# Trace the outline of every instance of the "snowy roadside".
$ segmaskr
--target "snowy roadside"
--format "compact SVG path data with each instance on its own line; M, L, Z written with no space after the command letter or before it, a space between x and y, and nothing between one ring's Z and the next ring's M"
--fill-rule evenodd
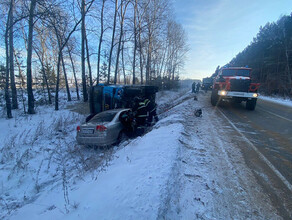
M36 93L36 115L25 115L21 104L19 110L13 110L13 119L0 118L0 127L3 128L0 134L0 219L2 219L11 215L18 209L35 201L42 193L60 186L62 186L65 193L69 181L74 181L82 178L84 174L90 172L103 164L108 159L109 155L105 152L101 153L88 149L81 151L75 141L76 131L76 126L85 120L85 116L70 111L65 109L67 105L65 93L60 93L60 111L55 111L53 105L40 105L44 100L42 94ZM70 104L77 103L76 98L72 93L72 100Z
M278 104L285 105L291 107L292 107L292 99L285 98L279 97L264 96L260 95L259 98L260 99L267 101L273 102Z
M269 199L257 182L252 172L247 166L241 153L238 144L242 145L246 144L233 130L231 126L220 117L210 103L210 94L201 93L198 96L199 101L195 101L190 99L183 103L183 109L182 114L184 129L180 142L182 145L180 152L178 166L179 170L173 190L173 194L170 198L164 216L167 219L281 219L272 205ZM196 118L193 114L197 108L201 108L203 112L202 117ZM176 108L181 109L178 105Z
M132 218L144 213L145 218L155 218L158 214L161 205L165 199L167 187L177 155L180 144L178 140L182 130L182 123L171 116L160 121L153 130L144 136L123 144L120 149L116 147L106 150L96 151L75 145L75 128L85 117L66 110L55 111L51 108L39 107L36 115L27 116L14 112L15 118L12 120L0 119L0 125L7 128L0 136L3 144L0 149L1 199L1 218L43 219L80 218L93 218L98 210L100 218L118 218L122 215L126 218ZM169 102L177 96L178 92L173 92L171 96L165 94L168 100L164 98L164 102ZM104 212L111 206L116 206L116 210L124 210L124 212Z
M14 212L14 210L32 202L44 191L54 187L60 182L66 181L70 172L75 171L77 175L81 169L81 159L77 152L75 152L76 148L74 141L75 129L80 120L84 120L83 116L64 110L56 112L45 107L39 107L37 115L23 115L14 111L14 119L10 120L0 118L0 127L5 129L0 135L0 172L1 178L0 182L1 186L0 203L0 219ZM79 170L76 166L80 166Z
M267 196L262 191L258 185L252 173L246 165L239 149L233 140L234 134L231 127L223 122L216 114L210 103L208 94L202 93L198 96L199 101L193 101L193 94L185 91L165 92L157 94L160 120L149 133L106 150L103 149L96 151L75 145L75 127L80 121L84 120L84 116L65 110L56 112L49 109L40 109L39 114L34 116L19 117L16 121L1 119L0 126L7 125L7 131L0 136L1 142L6 144L1 146L0 155L1 195L0 193L1 214L0 218L15 219L254 219L279 219ZM195 108L203 108L203 117L194 117ZM9 137L9 141L4 141L5 137Z
M49 192L45 192L38 200L22 208L10 219L17 219L25 216L30 219L116 219L135 219L139 218L146 219L156 219L160 206L166 195L167 186L174 162L177 156L177 152L179 144L178 139L183 126L178 123L173 123L153 130L144 136L133 141L130 144L119 150L114 154L114 158L105 169L106 170L93 178L90 175L72 186L73 188L68 191L68 200L76 207L66 214L64 208L64 201L62 189L55 189Z

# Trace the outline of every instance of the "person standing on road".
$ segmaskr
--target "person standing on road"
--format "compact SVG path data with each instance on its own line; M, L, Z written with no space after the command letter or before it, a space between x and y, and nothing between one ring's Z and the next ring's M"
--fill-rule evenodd
M192 87L192 93L195 93L196 91L196 84L197 83L193 82Z
M200 92L199 91L201 86L199 82L198 82L196 86L196 93Z

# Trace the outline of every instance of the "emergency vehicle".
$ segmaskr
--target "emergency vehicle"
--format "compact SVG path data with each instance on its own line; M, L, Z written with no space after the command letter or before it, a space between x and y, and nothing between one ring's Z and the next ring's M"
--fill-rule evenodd
M208 77L204 78L203 79L201 89L207 91L207 90L211 90L212 89L213 79L214 78Z
M222 101L230 101L238 103L245 101L246 103L246 109L251 110L255 109L258 96L258 91L260 84L252 82L251 73L252 69L247 67L224 67L220 69L220 70L217 76L215 77L212 89L211 100L211 104L214 106L218 105Z

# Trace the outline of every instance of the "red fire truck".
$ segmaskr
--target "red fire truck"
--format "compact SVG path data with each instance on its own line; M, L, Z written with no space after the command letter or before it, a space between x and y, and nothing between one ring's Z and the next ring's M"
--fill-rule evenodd
M238 103L241 103L242 101L246 101L246 109L251 110L255 109L258 96L257 92L260 85L259 83L253 83L251 79L251 68L243 67L224 67L220 69L218 74L214 79L211 97L211 104L214 106L218 105L222 101L230 101Z

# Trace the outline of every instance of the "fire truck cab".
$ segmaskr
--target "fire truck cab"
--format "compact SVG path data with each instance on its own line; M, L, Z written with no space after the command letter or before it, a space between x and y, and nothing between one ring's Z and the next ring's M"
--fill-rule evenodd
M214 106L218 105L221 101L225 101L227 100L232 101L237 103L241 103L242 101L246 101L246 109L251 110L255 109L258 96L257 92L260 85L259 83L251 83L251 73L252 69L245 67L224 67L220 69L218 74L214 80L213 85L211 97L211 104Z

